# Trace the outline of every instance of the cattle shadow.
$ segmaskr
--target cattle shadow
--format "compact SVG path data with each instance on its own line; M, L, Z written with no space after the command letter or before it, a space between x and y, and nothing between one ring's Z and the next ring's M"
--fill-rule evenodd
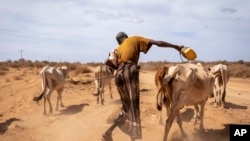
M180 135L173 136L171 139L173 141L229 141L230 134L229 128L229 124L222 124L225 126L221 129L205 129L205 131L202 131L198 129L200 128L195 128L194 133L193 131L192 136L188 136L185 138Z
M195 112L194 114L194 109L190 108L185 108L185 111L182 111L181 109L180 113L180 117L182 121L186 122L190 122L194 116Z
M229 102L225 102L224 108L227 109L231 109L229 108L236 109L247 109L247 106L244 106L236 104Z
M16 121L20 121L20 119L15 118L11 118L9 119L4 122L0 123L0 135L2 135L7 131L9 126L10 126L12 122Z
M194 136L198 136L200 138L205 141L217 140L224 141L228 141L230 136L230 125L228 124L223 124L223 128L219 129L204 129L206 130L205 133L200 131L198 128L194 134Z
M66 107L67 108L60 111L60 115L69 115L78 113L82 111L82 110L85 106L89 106L89 104L87 103L82 103L84 104L74 105L73 105Z

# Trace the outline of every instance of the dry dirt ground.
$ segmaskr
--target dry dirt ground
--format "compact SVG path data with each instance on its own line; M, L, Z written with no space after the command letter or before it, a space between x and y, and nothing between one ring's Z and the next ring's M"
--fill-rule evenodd
M24 68L22 69L10 69L6 75L2 75L0 81L0 141L90 141L99 141L102 134L110 125L114 116L119 112L120 104L119 96L113 83L112 91L114 98L110 100L108 91L106 88L105 97L105 105L100 105L96 103L96 97L92 95L94 92L94 83L90 83L94 74L75 75L71 72L74 79L78 79L81 83L75 85L67 81L63 95L63 99L65 107L60 108L59 111L55 111L51 114L43 115L43 100L38 103L32 101L33 97L39 95L41 91L41 80L38 74L40 69L34 68L32 69ZM193 106L187 107L181 110L181 117L183 121L183 126L189 140L194 141L212 141L216 140L225 141L229 141L229 124L250 124L250 79L231 78L228 84L226 102L225 108L217 108L211 103L214 99L209 99L206 105L205 111L204 122L206 133L200 133L198 129L198 124L194 125L191 119L194 113ZM157 119L158 112L155 106L155 96L157 92L154 83L154 77L155 71L143 71L143 68L140 74L141 92L141 100L140 102L143 138L137 141L162 141L165 125L158 124ZM182 140L180 132L176 122L174 122L170 131L169 140L178 141ZM122 132L118 127L113 131L113 137L114 141L129 141L129 137ZM52 103L55 110L56 98L57 95L55 91L52 95ZM165 124L166 115L163 120Z

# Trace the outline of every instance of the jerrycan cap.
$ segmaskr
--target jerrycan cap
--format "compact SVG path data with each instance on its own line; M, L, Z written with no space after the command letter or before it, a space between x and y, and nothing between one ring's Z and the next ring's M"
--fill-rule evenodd
M188 47L183 47L180 52L182 55L183 56L187 59L193 61L197 56L195 52L192 48Z

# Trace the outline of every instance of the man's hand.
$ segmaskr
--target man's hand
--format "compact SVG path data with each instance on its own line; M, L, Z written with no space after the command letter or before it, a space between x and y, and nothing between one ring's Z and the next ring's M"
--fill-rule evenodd
M184 49L184 45L183 45L179 46L178 52L179 51L180 52L183 47Z

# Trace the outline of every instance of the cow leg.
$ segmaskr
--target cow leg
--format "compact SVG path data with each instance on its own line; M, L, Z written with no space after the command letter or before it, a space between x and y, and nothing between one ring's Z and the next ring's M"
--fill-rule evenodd
M59 100L61 104L61 107L64 107L64 105L62 101L62 93L64 89L63 87L57 90L58 95L57 99L56 110L59 110L58 106L59 108L58 104L59 106Z
M100 90L98 87L97 91L97 95L98 93L97 98L97 104L99 104L99 98L101 97Z
M218 106L221 106L222 97L222 93L221 90L219 90L218 95Z
M204 113L206 101L204 101L204 102L200 104L201 109L200 114L200 130L203 132L205 132L203 120L204 118Z
M170 112L170 113L166 121L165 129L164 140L162 141L167 141L167 139L170 129L172 125L173 121L178 113L178 109L179 110L176 106L172 106Z
M96 80L94 81L95 85L95 89L96 87L95 91L95 95L97 95L97 105L99 102L99 98L100 92L99 87L98 80Z
M47 101L46 96L47 94L45 92L44 99L44 115L48 114L46 112L46 99Z
M219 92L220 91L216 90L216 94L215 98L216 106L217 108L219 105L219 101L220 97L219 99L220 95L219 97Z
M101 96L101 104L104 105L104 100L105 102L104 97L104 93L105 91L103 86L102 85L100 94Z
M193 118L194 120L194 126L196 124L199 118L199 108L197 104L194 105L195 113L195 114Z
M111 82L109 82L109 87L110 95L110 99L113 99L112 91L111 86Z
M225 98L226 94L226 90L225 88L222 94L222 98L221 99L223 107L225 104Z
M53 91L53 89L49 89L48 94L47 93L46 98L49 104L50 112L51 114L53 111L53 107L52 106L50 97Z
M184 131L182 125L182 120L180 118L179 111L178 109L177 116L177 123L179 127L183 137L186 138L187 136Z

